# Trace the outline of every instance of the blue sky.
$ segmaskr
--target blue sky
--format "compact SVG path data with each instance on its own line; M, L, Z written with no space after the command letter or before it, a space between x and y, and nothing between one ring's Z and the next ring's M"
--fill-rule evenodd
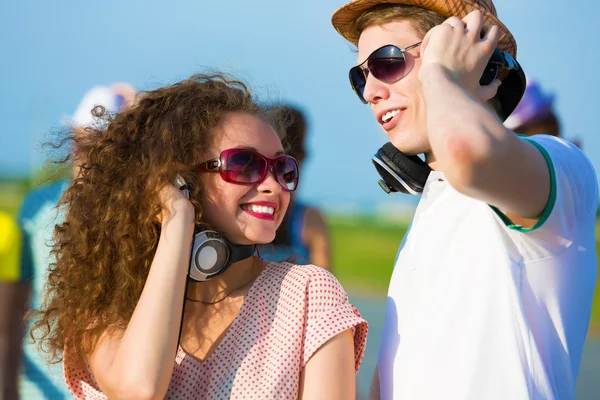
M73 112L82 96L91 86L126 80L143 90L171 83L208 68L219 69L242 78L266 100L287 100L304 108L310 121L309 143L310 157L303 172L300 195L313 202L337 210L378 207L382 209L411 201L406 197L385 195L376 184L378 178L369 158L387 140L367 107L358 101L348 85L347 70L357 61L350 45L334 31L330 23L331 13L344 2L335 0L275 0L235 1L197 0L145 1L105 0L101 2L4 0L0 4L0 118L2 125L0 137L0 176L22 175L40 167L46 158L39 144L50 137L49 132L59 124L61 118ZM596 167L600 169L600 140L598 130L600 43L600 2L585 0L573 3L577 8L555 0L497 0L495 4L501 19L517 38L520 62L528 74L540 79L544 88L555 93L565 138L582 138L584 149Z

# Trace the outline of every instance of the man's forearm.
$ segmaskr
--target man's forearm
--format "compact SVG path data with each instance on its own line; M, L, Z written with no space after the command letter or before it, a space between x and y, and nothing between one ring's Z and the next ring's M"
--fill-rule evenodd
M431 65L421 78L427 105L427 129L432 150L437 165L436 169L444 172L450 183L461 192L473 183L476 174L481 173L481 168L490 158L507 149L512 139L494 114L476 99L464 88L452 81L451 73L438 66Z

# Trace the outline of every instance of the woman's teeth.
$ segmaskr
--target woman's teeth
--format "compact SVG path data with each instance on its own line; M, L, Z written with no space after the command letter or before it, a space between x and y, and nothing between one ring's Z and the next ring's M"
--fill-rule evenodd
M274 215L274 208L265 206L251 205L244 205L243 207L242 205L242 209L247 210L258 213Z
M384 123L388 121L392 118L400 113L400 110L391 110L393 111L389 111L384 115L382 117L382 122L384 122Z

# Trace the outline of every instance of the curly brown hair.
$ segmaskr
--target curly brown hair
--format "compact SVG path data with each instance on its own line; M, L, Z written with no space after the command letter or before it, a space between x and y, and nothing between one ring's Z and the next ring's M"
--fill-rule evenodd
M248 89L242 82L230 79L220 74L208 75L199 74L173 85L141 93L137 104L111 118L105 128L88 128L85 135L74 133L69 136L73 146L73 159L83 161L79 173L61 199L59 206L66 210L65 221L55 227L53 250L54 261L50 266L43 307L31 313L34 323L30 334L41 350L49 354L49 362L60 362L66 340L78 356L91 353L101 335L108 327L127 325L143 289L160 236L160 227L157 217L161 213L158 191L178 173L191 185L191 200L196 210L196 225L202 225L202 208L199 202L200 182L195 170L212 143L214 129L228 112L243 112L268 120L266 110L253 99Z

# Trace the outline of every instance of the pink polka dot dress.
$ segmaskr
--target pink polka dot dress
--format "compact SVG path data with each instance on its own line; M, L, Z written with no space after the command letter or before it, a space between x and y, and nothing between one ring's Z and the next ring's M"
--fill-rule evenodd
M308 361L323 344L345 330L352 329L354 336L355 358L355 370L359 367L365 350L368 325L353 305L349 304L347 294L332 274L321 268L309 265L299 266L285 262L269 264L253 284L238 315L213 353L202 362L188 354L179 346L166 399L212 400L219 399L297 399L300 374ZM65 378L70 391L78 399L107 399L98 386L87 364L71 359L68 347L64 351L64 364Z

